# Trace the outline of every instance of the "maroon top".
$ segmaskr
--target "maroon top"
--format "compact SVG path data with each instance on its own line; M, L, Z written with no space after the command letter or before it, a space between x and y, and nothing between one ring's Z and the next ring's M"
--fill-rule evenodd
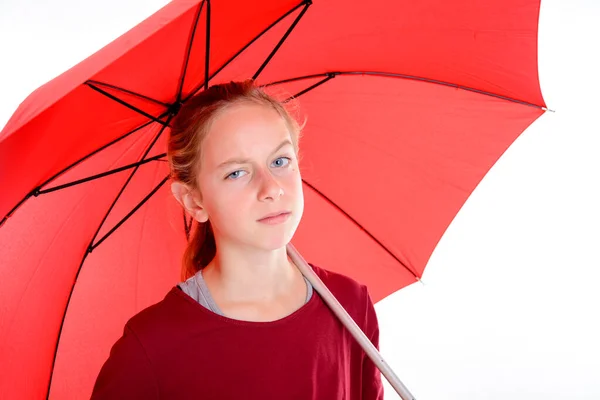
M312 399L379 400L384 398L380 372L316 292L306 304L290 315L274 322L250 322L231 319L211 312L175 286L162 301L142 311L127 322L123 335L115 344L96 381L91 399L248 399ZM343 275L312 266L321 279L375 345L379 347L379 329L376 315L367 287Z

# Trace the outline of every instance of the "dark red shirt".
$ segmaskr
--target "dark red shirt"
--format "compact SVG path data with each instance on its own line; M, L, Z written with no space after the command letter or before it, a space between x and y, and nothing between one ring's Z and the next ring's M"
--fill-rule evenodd
M142 311L127 322L123 335L114 345L96 381L92 399L262 399L290 399L307 400L314 399L375 400L384 399L380 372L316 292L306 304L290 315L274 322L250 322L231 319L211 312L175 286L162 301ZM379 329L374 307L366 287L348 277L311 265L322 280L375 345L379 347Z

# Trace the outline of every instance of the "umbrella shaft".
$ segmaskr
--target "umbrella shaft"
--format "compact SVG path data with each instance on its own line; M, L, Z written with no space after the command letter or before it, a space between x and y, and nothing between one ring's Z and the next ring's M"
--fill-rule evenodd
M349 331L390 384L403 400L415 400L414 396L410 393L391 368L385 361L379 352L360 328L339 302L294 247L290 242L287 246L288 254L294 263L308 280L338 318Z

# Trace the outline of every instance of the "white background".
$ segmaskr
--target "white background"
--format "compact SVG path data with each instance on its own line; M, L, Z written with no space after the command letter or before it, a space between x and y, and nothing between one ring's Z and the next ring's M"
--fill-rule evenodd
M600 210L600 129L598 121L600 81L595 76L600 73L600 1L547 0L542 2L539 38L540 79L545 102L557 113L546 113L516 141L479 185L454 220L434 252L423 277L424 284L415 284L394 294L375 305L380 319L382 355L418 399L600 399ZM3 0L0 9L0 126L4 126L11 114L31 91L93 53L163 6L166 0L106 0L99 2L66 0L38 1ZM398 398L390 387L386 385L386 399Z

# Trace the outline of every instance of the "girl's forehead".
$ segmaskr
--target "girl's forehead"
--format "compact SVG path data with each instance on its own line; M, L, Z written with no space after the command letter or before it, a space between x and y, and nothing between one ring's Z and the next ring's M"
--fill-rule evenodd
M284 120L274 108L263 105L253 104L240 104L231 106L220 113L216 117L211 125L209 134L216 133L215 137L233 137L246 138L250 133L267 135L270 134L276 134L281 131L286 129Z
M214 167L229 158L242 157L251 157L270 153L284 141L291 140L290 133L284 120L273 108L262 105L247 104L233 106L222 112L213 122L209 131L202 144L202 152L207 163Z

